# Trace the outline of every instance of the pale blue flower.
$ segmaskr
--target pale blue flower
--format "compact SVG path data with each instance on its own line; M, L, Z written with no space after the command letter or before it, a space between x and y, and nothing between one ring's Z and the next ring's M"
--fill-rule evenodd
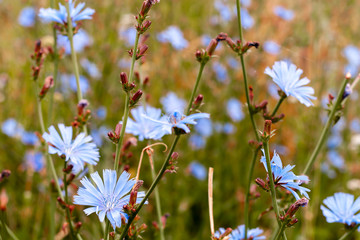
M128 118L126 128L126 132L138 137L139 140L142 141L145 139L151 139L158 140L162 138L164 134L156 130L158 125L155 121L149 121L149 117L150 118L157 121L166 121L167 116L162 116L160 109L155 108L148 105L145 109L142 105L136 108L131 110L131 114L133 118Z
M124 170L118 180L117 178L117 174L115 170L103 169L103 181L97 172L91 174L91 177L96 186L85 176L81 181L83 186L78 189L77 195L74 196L74 204L78 205L91 206L83 210L87 216L95 212L98 215L100 222L104 222L105 215L110 222L114 230L122 225L122 218L127 222L129 216L125 212L123 208L126 205L130 203L130 191L136 183L136 179L130 179L130 174ZM136 204L140 203L144 199L145 193L142 191L137 194Z
M21 139L22 143L26 144L27 145L34 145L38 142L38 138L36 134L32 132L30 132L24 131L22 134Z
M200 163L196 161L192 161L188 167L189 173L193 176L199 180L205 180L207 176L207 171L205 167Z
M241 0L241 5L245 7L249 7L251 4L251 0Z
M309 178L306 176L296 176L291 170L296 166L288 165L283 168L282 162L278 154L274 150L274 154L272 159L271 160L271 169L273 174L274 180L275 185L280 186L291 192L298 201L300 199L299 195L294 191L297 190L304 196L309 199L307 192L310 192L310 190L300 185L304 182L308 182ZM265 156L262 156L261 161L265 168L268 172L266 160Z
M91 135L93 138L93 140L97 147L98 146L102 146L103 142L103 139L108 139L108 135L107 135L111 130L104 126L102 126L98 129L92 129L91 131Z
M280 52L280 45L273 41L265 41L263 45L263 49L268 53L274 55L278 55Z
M119 30L119 35L120 39L125 41L127 46L133 46L135 42L137 31L137 30L133 27L122 30Z
M33 27L35 23L35 19L36 15L35 9L32 7L26 7L22 9L18 17L18 22L21 26L26 27Z
M25 164L26 168L29 168L36 172L40 172L45 166L45 161L43 156L40 152L28 151L25 154L24 161L25 159Z
M102 75L95 63L92 62L85 58L80 61L81 66L82 66L85 70L92 78L97 79L101 78Z
M53 125L49 127L49 133L45 132L42 136L49 145L48 150L50 154L57 154L60 156L65 156L65 161L69 161L76 169L83 169L85 163L96 165L99 160L99 151L95 144L92 141L92 137L88 136L84 133L79 133L74 140L72 138L73 134L73 130L71 126L67 127L63 124L59 124L58 127L60 131L61 137Z
M249 13L247 9L242 8L240 9L241 13L241 22L242 26L244 29L248 29L252 28L255 22L251 15Z
M228 123L222 124L217 122L217 123L214 124L214 128L216 132L220 133L231 134L235 131L235 127L234 126L232 123Z
M349 225L353 223L358 224L360 223L360 216L359 212L360 208L360 198L357 198L354 202L354 196L350 194L346 193L338 192L332 196L328 197L323 201L323 205L320 207L322 211L324 216L326 217L326 221L330 223L337 222Z
M306 86L310 81L307 77L300 79L300 77L303 72L302 70L297 68L294 64L290 64L284 61L276 62L271 70L268 66L265 70L265 74L266 74L273 78L273 80L281 89L287 96L292 96L298 99L300 103L304 104L308 107L314 105L311 101L316 99L316 97L312 96L314 94L314 90L312 87Z
M344 74L350 73L352 76L356 76L359 70L360 65L359 67L359 65L355 65L348 63L350 64L347 64L344 68Z
M107 110L106 107L102 106L98 108L97 108L96 112L96 116L100 119L103 120L105 119L107 114Z
M343 140L342 141L342 136L339 134L333 134L328 138L327 143L327 147L330 149L334 149L340 146L341 145Z
M234 122L238 122L242 120L244 118L244 114L242 110L242 105L240 101L235 98L232 98L228 100L226 107L227 113Z
M215 62L212 64L212 68L216 75L216 79L220 82L223 83L227 81L228 79L228 74L227 70L225 66L217 62Z
M212 39L213 38L208 35L204 35L201 37L202 43L202 45L207 46L209 45Z
M276 6L274 9L274 14L283 19L287 21L289 21L293 19L294 17L294 12L291 10L289 10L285 8L282 6Z
M208 137L212 135L212 121L208 118L202 118L204 119L199 119L196 125L195 124L195 129L198 134L204 137Z
M93 44L93 40L90 36L85 30L81 29L73 36L74 48L75 52L79 53L84 51L85 48L92 45ZM67 36L59 34L57 36L58 46L64 48L65 48L65 53L67 54L71 54L71 47L70 42Z
M197 134L192 134L189 138L189 142L191 147L193 148L191 149L198 150L204 148L206 144L206 140L205 137L202 136Z
M176 111L181 112L185 112L186 102L184 99L180 98L173 92L169 92L166 96L161 98L160 101L164 109L167 114L170 114Z
M339 169L344 169L345 166L345 162L343 157L335 150L332 150L327 153L327 157L331 164L335 167Z
M211 116L207 113L197 113L186 116L181 113L176 111L172 113L169 117L165 118L162 117L160 120L153 119L144 115L148 120L153 122L155 125L154 129L151 135L149 136L152 138L156 136L161 136L172 133L172 129L174 129L176 134L189 133L190 131L189 127L186 125L189 124L195 125L198 123L194 120L196 120L204 118L208 118Z
M214 5L215 9L219 12L220 15L222 20L225 22L227 22L231 20L232 16L232 12L229 6L225 5L222 1L218 0L216 0L215 2L214 0Z
M68 17L66 7L60 3L59 4L59 10L54 9L50 8L45 9L43 8L40 9L39 16L44 22L56 22L62 24L63 24L67 23ZM92 16L95 12L96 11L90 8L85 8L84 10L85 4L86 3L79 3L76 7L75 5L75 1L71 0L69 0L69 11L73 26L76 26L76 22L79 21L88 19L92 19Z
M228 57L227 59L227 63L231 68L236 69L238 68L239 64L238 60L233 57Z
M1 128L2 128L2 132L6 135L10 137L20 137L24 132L24 130L23 126L14 119L12 118L10 118L3 122Z
M231 235L228 235L229 239L227 240L244 240L245 238L245 225L240 225L229 234ZM247 238L250 239L255 240L259 240L266 239L265 236L261 236L261 235L263 232L264 231L259 228L254 228L256 229L248 229L247 234ZM223 234L226 230L223 228L221 228L217 231L216 231L214 236L218 238L219 238L221 234Z
M353 119L350 123L350 128L352 132L356 133L360 133L360 121L357 117L356 119Z
M77 92L77 84L75 75L62 74L60 77L63 92L67 92L69 89L73 91L73 92ZM83 94L85 94L90 88L90 86L87 78L82 75L80 75L79 80L82 93Z
M336 176L337 175L333 168L331 168L328 162L323 162L321 165L321 171L326 174L329 178L334 179Z
M159 42L165 43L167 42L171 44L175 49L180 50L185 48L188 46L188 42L184 37L182 31L176 26L169 26L167 29L157 34L157 38Z
M360 66L360 49L357 47L353 45L349 45L345 47L343 51L343 56L346 58L350 65L356 66L356 67Z

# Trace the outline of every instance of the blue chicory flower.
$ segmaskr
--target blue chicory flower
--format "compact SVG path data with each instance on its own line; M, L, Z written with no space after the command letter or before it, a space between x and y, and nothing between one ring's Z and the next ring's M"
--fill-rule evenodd
M217 80L221 83L223 83L227 81L228 79L228 74L227 70L225 66L217 62L215 62L212 64L212 68L216 75Z
M284 61L279 62L275 62L271 70L268 66L265 70L265 74L266 74L273 78L273 80L281 89L287 96L292 96L299 100L300 102L308 107L314 104L310 101L316 99L316 97L312 96L314 94L314 90L312 87L306 86L310 81L307 77L300 79L300 77L303 72L302 70L297 68L294 64L290 64Z
M131 175L124 170L118 180L117 178L117 174L115 170L103 169L103 181L97 172L91 174L91 177L96 186L85 176L81 181L83 186L78 189L77 195L74 196L74 204L78 205L91 206L83 210L87 216L95 212L98 215L100 222L103 222L106 216L115 231L116 227L121 227L123 218L127 223L128 216L124 211L123 206L130 203L130 191L136 183L136 179L129 179ZM146 193L142 191L137 194L136 203L140 203L143 199Z
M255 22L251 15L249 13L247 9L242 8L240 9L241 13L241 22L242 26L244 29L248 29L252 28Z
M169 92L166 96L161 98L160 101L164 109L167 114L170 114L176 111L181 112L185 112L186 102L184 99L180 98L173 92Z
M311 191L307 188L303 187L300 185L304 182L308 182L309 178L306 176L296 176L291 170L296 166L294 165L287 165L287 166L283 168L282 162L278 154L274 150L274 154L272 159L271 160L271 169L273 174L274 180L275 185L283 188L291 192L298 201L300 199L299 195L294 191L297 190L304 196L309 199L307 192ZM265 156L262 156L261 161L263 164L267 172L268 172Z
M343 157L335 150L332 150L327 153L327 157L331 164L335 167L339 169L344 169L345 166L345 162Z
M189 173L197 179L200 180L205 180L207 176L207 171L205 167L200 163L196 161L192 161L188 167L188 169Z
M360 121L357 117L356 119L353 119L350 123L350 130L355 133L360 133Z
M62 24L63 24L67 23L68 19L67 11L65 6L60 3L59 4L59 10L54 9L50 8L45 9L43 8L40 9L39 16L44 22L56 22ZM95 12L96 11L90 8L85 8L84 10L85 4L86 3L79 3L76 7L75 5L75 1L71 0L69 0L69 10L72 23L73 26L76 26L76 22L79 21L88 19L92 19L92 16Z
M65 156L65 161L69 161L73 165L75 169L79 170L84 168L84 164L87 163L92 165L96 165L99 160L99 151L95 144L92 141L92 137L88 135L87 137L85 133L81 133L72 141L73 130L71 126L67 127L63 124L59 124L58 127L60 131L61 137L53 125L49 127L49 133L45 132L42 136L49 145L48 150L50 154L57 154L60 156Z
M229 239L227 240L243 240L245 237L245 225L240 225L229 234L231 235L228 235ZM256 229L249 229L247 232L247 238L250 239L255 240L259 240L266 239L265 236L261 236L261 235L263 232L264 231L259 228L254 228ZM220 228L219 230L215 232L214 236L218 238L219 238L221 234L222 234L226 231L224 228Z
M274 55L278 55L280 52L280 45L273 41L265 41L263 45L263 49L268 53Z
M191 145L192 149L197 150L204 148L206 144L206 140L205 137L202 136L197 134L194 134L190 136L189 139L190 147Z
M135 42L137 31L134 27L131 27L123 30L119 30L119 38L125 41L127 46L133 46Z
M158 121L165 121L167 116L161 116L161 110L150 106L146 106L146 110L143 106L140 106L131 110L131 114L133 119L129 118L126 127L126 132L138 137L139 140L142 141L145 139L151 139L158 140L162 138L164 134L160 131L157 131L158 124L154 121L150 121L149 118Z
M36 15L35 9L32 7L26 7L22 9L18 17L18 22L21 26L26 27L33 27L35 23L35 19Z
M96 116L100 119L103 120L105 119L107 114L107 110L106 107L102 106L98 108L97 108L96 112Z
M62 86L62 91L64 92L68 92L69 89L73 91L73 92L77 92L77 84L76 80L75 75L62 74L60 77L61 82ZM82 93L85 94L90 88L89 83L87 78L82 75L81 74L79 80Z
M294 12L291 10L289 10L285 8L282 6L276 6L274 9L274 14L283 19L284 20L289 21L293 19L294 17Z
M235 98L232 98L228 100L226 107L227 113L234 122L238 122L242 120L244 118L244 114L242 110L242 105L240 101Z
M24 161L25 159L25 166L27 169L31 169L36 172L40 172L45 166L45 162L42 153L38 152L31 151L27 151L25 154Z
M343 50L343 56L346 58L350 65L358 67L359 65L360 67L360 49L357 47L353 45L347 45Z
M85 69L85 70L92 78L97 79L101 78L102 75L95 63L89 61L89 60L85 58L80 61L81 66Z
M196 125L195 124L195 129L198 134L204 137L208 137L212 135L212 121L208 118L202 118L204 119L199 119Z
M180 50L185 48L188 46L188 42L184 37L182 31L176 26L169 26L167 29L157 34L157 38L159 42L165 43L167 42L171 44L175 49Z
M332 196L328 197L323 201L323 205L320 207L322 211L324 216L326 217L326 221L330 223L337 222L349 225L353 223L360 224L360 212L359 214L360 206L360 198L357 198L354 202L354 196L350 194L346 193L338 192Z
M221 1L220 0L216 0L215 2L214 0L214 6L215 8L219 13L221 17L222 21L226 22L230 21L232 17L232 13L230 7L225 4Z
M10 119L5 120L2 124L1 128L3 133L8 136L11 137L20 137L24 132L24 130L23 126L14 119L12 118L8 118Z
M22 143L26 144L27 145L34 145L38 142L38 138L36 134L32 132L30 132L24 131L22 134L21 139Z

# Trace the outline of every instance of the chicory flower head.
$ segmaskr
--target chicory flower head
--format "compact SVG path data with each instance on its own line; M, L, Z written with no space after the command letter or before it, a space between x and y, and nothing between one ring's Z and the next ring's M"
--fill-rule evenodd
M78 205L91 206L88 208L84 209L85 214L89 215L95 212L98 216L100 221L103 222L106 216L115 230L117 226L121 228L122 218L127 222L128 218L128 214L125 213L123 207L130 203L130 191L136 183L136 179L130 179L130 174L124 170L118 180L116 171L114 170L105 169L103 172L103 181L97 172L91 174L91 177L96 186L85 176L81 181L83 187L80 187L77 193L74 197L74 204ZM141 202L145 196L145 192L138 192L136 202L137 204Z
M226 107L227 113L234 122L238 122L242 120L244 118L244 114L242 110L242 105L240 101L235 98L232 98L228 100Z
M96 165L99 160L99 151L95 144L92 141L92 137L88 136L84 133L79 133L74 140L72 139L73 131L71 126L67 127L63 124L59 124L58 127L60 131L61 137L53 125L49 127L49 133L45 132L42 136L49 145L48 150L50 154L57 154L60 156L65 156L65 161L70 161L70 163L74 165L74 169L80 170L84 168L84 164L87 163L92 165Z
M169 26L167 29L157 34L157 38L159 42L165 43L167 42L171 44L175 49L180 50L181 50L187 47L188 46L188 42L184 37L182 31L176 26Z
M302 70L297 68L294 64L288 63L284 61L277 61L273 66L273 70L268 67L265 70L265 74L266 74L273 78L273 80L281 89L287 96L292 96L299 100L299 102L309 107L314 104L310 101L316 99L316 97L312 96L314 94L314 90L312 87L306 86L310 81L307 77L300 79L300 75L304 72Z
M43 8L40 9L39 16L43 21L48 22L56 22L62 24L66 24L68 20L68 16L67 11L65 6L60 3L59 4L59 10L54 9L50 8L45 9ZM90 8L85 8L84 10L85 4L86 3L79 3L76 7L75 5L75 1L71 0L69 0L69 6L70 18L71 16L73 26L76 26L76 22L79 21L88 19L92 19L92 16L95 12L96 11Z
M360 198L357 198L354 202L354 196L350 194L346 193L338 192L332 196L328 197L323 201L323 205L320 207L322 211L324 216L326 217L326 221L330 223L337 222L349 225L353 223L360 224L360 212L359 214L360 207Z
M291 170L296 166L294 165L288 165L285 167L283 167L282 162L278 154L274 150L274 154L272 159L271 160L271 168L274 179L275 186L279 186L291 192L298 201L300 199L299 195L294 191L297 190L304 196L309 199L307 192L311 191L307 188L303 187L300 185L304 182L308 182L309 178L306 176L296 176ZM261 159L261 161L263 164L267 172L268 172L265 155L264 157L264 154Z
M35 9L32 7L26 7L22 9L18 17L18 22L21 26L26 27L33 27L35 23L35 19L36 15Z
M229 239L230 240L244 240L245 238L245 225L240 225L229 234L231 235L228 235ZM261 235L263 232L264 231L259 228L254 228L256 229L249 229L247 232L247 238L250 239L255 240L259 240L266 239L265 236L261 236ZM214 236L218 238L219 238L221 234L223 234L226 230L223 228L221 228L217 231L216 231Z

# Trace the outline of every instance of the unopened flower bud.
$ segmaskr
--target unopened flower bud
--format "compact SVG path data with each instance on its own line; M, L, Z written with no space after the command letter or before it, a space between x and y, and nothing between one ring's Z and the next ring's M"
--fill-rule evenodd
M145 22L144 20L143 27L142 31L145 32L150 26L152 22L148 20L146 20Z
M148 46L145 44L143 45L141 45L138 50L138 52L136 56L137 59L141 58L146 52L148 50Z
M143 93L141 90L138 90L132 97L130 101L130 106L134 106L140 99Z
M136 204L137 196L138 192L136 190L132 190L130 194L130 199L129 204L132 206Z
M297 212L300 207L305 207L308 203L308 199L306 198L302 198L298 200L295 203L290 206L285 216L285 217L289 219L293 217L296 212Z
M346 72L345 78L349 80L350 78L351 80L351 76L352 77L350 72L348 72L347 74Z
M65 168L64 167L63 172L68 174L69 173L70 173L73 168L73 166L74 165L70 164Z
M143 17L147 15L147 14L150 10L153 4L155 3L154 0L145 0L142 5L142 7L140 11L140 15Z
M115 132L115 134L118 136L120 136L122 125L123 124L119 123L116 125Z
M145 77L144 82L143 80L143 85L144 87L148 85L149 85L150 80L149 77Z
M8 197L5 189L2 189L0 195L0 209L1 211L5 211L7 207L8 199Z
M76 222L74 225L75 230L79 231L78 230L82 227L82 222L78 221L80 222Z
M264 129L263 135L266 136L270 136L271 134L271 129L272 121L270 120L265 120Z
M177 152L173 152L171 156L172 159L174 160L178 159L179 155L179 153Z
M261 45L257 42L245 42L247 43L243 46L242 50L242 54L247 52L249 49L253 47L257 48Z
M203 53L199 50L198 49L195 53L195 56L198 62L201 62L202 61Z
M46 94L51 87L53 87L54 83L54 80L52 76L48 76L45 80L45 82L39 94L40 99L42 99Z
M292 219L287 225L287 227L290 227L294 225L298 222L298 219L296 218Z
M127 76L125 72L121 72L120 75L121 82L123 86L126 85L127 85L128 81L128 80Z
M236 43L229 37L228 37L224 40L226 40L226 42L231 49L235 51L239 50L238 49L237 47L238 47Z
M267 191L269 191L269 189L267 185L263 179L259 178L258 177L255 181L255 183L259 186L264 190Z
M68 185L71 184L74 179L75 179L76 175L72 173L70 173L69 177L67 179L67 183Z
M67 205L64 200L59 197L58 196L57 200L60 206L64 209L68 206Z
M343 100L347 97L352 93L352 89L350 84L348 83L347 82L345 89L343 93L342 100Z
M41 50L41 40L37 40L35 44L35 47L34 52L37 53Z
M83 114L83 110L89 105L89 102L85 99L81 99L83 100L80 100L77 106L78 111L78 115L82 115Z
M221 34L220 32L216 38L217 41L223 41L227 39L228 35L225 33L221 32Z
M218 41L216 39L212 39L209 44L207 48L206 47L206 51L208 55L208 56L212 56L218 44Z

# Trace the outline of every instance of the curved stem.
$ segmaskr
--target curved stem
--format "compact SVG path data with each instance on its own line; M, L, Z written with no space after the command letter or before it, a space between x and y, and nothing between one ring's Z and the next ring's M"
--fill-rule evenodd
M120 240L124 239L124 238L127 233L128 229L135 217L138 213L149 197L150 195L153 191L163 175L168 165L168 163L180 137L180 135L177 135L174 140L171 147L169 152L158 174L147 192L144 198L138 206L135 212L129 217L128 222L125 227L120 237Z
M116 171L117 172L119 168L119 164L121 149L123 142L124 137L127 123L129 112L130 108L129 107L130 92L126 92L126 97L125 101L124 112L123 121L120 134L119 141L116 145L116 150L115 159L114 168Z
M271 115L271 117L274 117L280 106L283 101L285 100L286 96L285 94L285 96L281 96L281 97L277 103Z
M206 62L201 62L199 70L197 77L196 82L191 95L186 112L186 114L187 116L190 112L195 96L195 95L197 91L198 87L202 74L203 71L206 64Z
M360 225L358 224L349 231L344 234L344 235L339 238L339 240L345 240L349 238L358 228Z
M333 106L325 126L324 127L321 134L316 146L313 152L312 153L310 158L303 172L305 176L313 165L324 143L326 139L326 137L330 129L334 119L335 115L343 99L342 98L348 80L349 79L345 78L338 93L336 101L334 105Z
M254 167L256 162L257 156L260 149L258 147L254 152L252 161L251 162L250 168L247 185L245 198L244 215L245 232L244 236L246 236L245 239L247 239L247 228L249 225L249 216L250 192L250 188L252 180Z

